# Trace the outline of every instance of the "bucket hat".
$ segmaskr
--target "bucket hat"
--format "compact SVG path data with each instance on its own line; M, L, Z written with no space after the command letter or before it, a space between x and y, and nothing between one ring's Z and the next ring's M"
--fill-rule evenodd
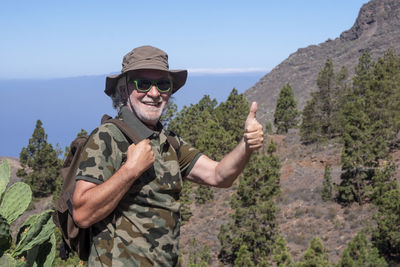
M130 71L147 69L150 70L160 70L168 72L172 78L172 94L182 87L185 83L187 78L187 70L169 70L168 55L162 50L152 46L142 46L134 49L125 55L123 59L122 65L122 69L120 74L108 76L106 78L106 84L104 92L109 96L113 94L119 78L125 74Z

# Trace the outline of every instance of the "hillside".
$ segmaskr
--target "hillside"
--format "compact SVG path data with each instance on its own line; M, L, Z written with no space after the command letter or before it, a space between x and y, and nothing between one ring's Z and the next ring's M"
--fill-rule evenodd
M359 206L355 204L345 208L334 202L323 202L320 195L325 164L330 164L332 168L332 181L338 183L341 165L340 160L341 146L335 143L331 143L324 146L311 145L307 146L300 144L298 130L292 130L286 135L272 135L267 137L266 144L272 139L277 145L277 154L282 164L280 181L281 193L277 200L279 210L278 215L279 232L285 236L293 260L299 260L307 248L311 239L316 236L320 237L327 249L331 262L337 262L347 244L361 228L368 226L373 226L374 222L371 218L376 211L375 207L369 205ZM193 216L181 229L181 240L180 247L186 261L190 252L201 250L206 244L210 249L212 259L209 266L221 266L218 257L220 246L218 235L221 225L227 223L230 219L229 215L233 212L230 206L230 201L237 188L237 184L228 189L214 189L214 200L202 205L192 204L191 209ZM32 214L51 207L51 198L45 198L35 203L35 208L25 213L15 224L14 228ZM16 158L8 158L12 169L11 184L19 180L15 174L20 165ZM397 167L396 179L400 182L399 170L400 166L400 151L396 150L392 155ZM197 240L197 244L193 247L193 240ZM7 157L0 157L1 161Z
M300 111L305 105L306 101L310 99L310 93L317 90L316 79L319 72L328 57L332 59L336 68L338 69L344 66L348 69L351 76L360 56L365 50L369 50L373 59L380 57L388 48L394 48L400 52L400 1L396 0L373 0L363 5L355 22L352 28L343 32L339 37L333 40L329 39L325 42L317 45L311 45L305 48L299 49L276 67L245 92L246 97L249 102L254 101L259 101L259 111L257 115L260 121L264 124L268 121L272 121L276 103L280 90L286 83L290 83L293 89ZM337 14L339 20L341 14Z
M277 152L282 164L280 181L281 193L277 201L279 209L278 215L279 231L284 235L292 257L295 261L299 260L304 253L313 237L320 237L327 249L330 262L337 262L347 244L362 228L375 225L371 218L377 209L370 204L361 206L354 205L344 208L334 202L323 202L320 195L325 165L329 163L332 167L332 178L334 183L339 183L341 166L340 160L341 146L334 143L319 147L315 145L308 146L300 145L298 131L292 131L287 135L275 135L269 136L267 142L272 138L277 145ZM210 247L213 257L211 266L220 266L218 259L218 254L220 247L217 237L219 232L220 226L229 220L229 215L232 211L229 204L230 199L236 190L236 185L228 189L214 189L215 199L211 203L201 205L192 204L191 208L193 215L188 223L181 228L181 250L186 256L194 249L191 243L195 237L198 241L198 247L206 245ZM398 167L398 151L392 155ZM399 175L396 176L399 181Z

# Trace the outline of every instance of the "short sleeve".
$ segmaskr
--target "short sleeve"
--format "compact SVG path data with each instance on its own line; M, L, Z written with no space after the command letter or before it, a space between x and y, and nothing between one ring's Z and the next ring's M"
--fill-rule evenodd
M179 165L182 177L184 178L188 175L198 159L202 154L199 150L193 147L189 144L187 143L181 138L177 136L180 145L178 153L177 152L178 157Z
M126 152L129 145L126 139L120 131L111 122L97 127L91 134L85 146L84 147L80 157L80 162L76 176L76 180L83 180L97 184L101 184L112 176L119 168L121 166L122 160Z

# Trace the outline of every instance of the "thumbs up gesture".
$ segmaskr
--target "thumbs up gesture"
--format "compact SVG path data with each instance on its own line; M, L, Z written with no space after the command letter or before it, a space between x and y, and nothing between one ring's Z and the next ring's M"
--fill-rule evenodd
M252 151L256 150L262 147L263 143L263 128L261 124L256 120L256 114L258 106L257 107L257 102L253 102L250 107L250 111L246 120L245 125L244 142L245 140L246 147Z

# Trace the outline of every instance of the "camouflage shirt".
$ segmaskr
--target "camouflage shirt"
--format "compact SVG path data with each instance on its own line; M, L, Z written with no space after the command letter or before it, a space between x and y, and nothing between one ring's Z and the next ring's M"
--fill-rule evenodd
M117 118L122 119L142 139L150 139L155 158L153 166L137 179L112 213L105 219L95 224L91 228L93 240L89 260L89 265L100 266L173 266L177 264L180 227L180 211L179 197L182 186L182 178L188 174L201 153L186 143L179 137L174 135L179 144L179 151L175 151L173 147L168 143L166 132L159 123L156 131L152 131L143 124L127 107L123 107ZM101 184L111 177L120 167L126 155L127 150L130 143L121 131L113 123L105 123L93 131L81 155L81 163L78 170L76 179Z

